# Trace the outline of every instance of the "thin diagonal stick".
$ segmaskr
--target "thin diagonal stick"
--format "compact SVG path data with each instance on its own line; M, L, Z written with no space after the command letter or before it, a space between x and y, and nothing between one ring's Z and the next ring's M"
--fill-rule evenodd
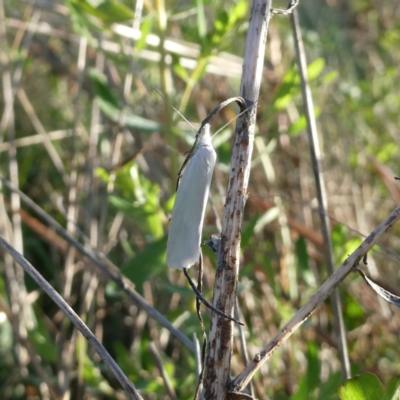
M363 258L371 249L375 245L380 241L383 236L396 222L400 221L400 205L372 232L368 236L362 243L322 285L312 297L297 312L279 331L266 345L263 350L256 354L239 375L229 383L228 388L230 390L240 392L250 381L254 375L271 355L309 318L319 305L321 305L337 286L353 271L357 270L359 263Z
M0 247L12 256L16 263L20 265L50 297L71 321L75 326L95 349L100 356L113 373L122 386L129 395L131 399L138 400L144 400L134 386L129 380L118 365L103 346L79 317L75 312L65 301L59 294L42 276L22 255L18 252L0 235Z
M318 200L319 207L325 214L327 209L327 200L325 184L321 164L321 158L316 124L311 90L308 82L306 58L300 30L297 10L293 10L291 17L292 29L293 31L297 62L301 81L301 86L307 124L307 131L311 155L312 164ZM350 366L346 335L341 305L341 300L338 290L333 290L331 298L334 317L334 330L338 340L338 351L341 364L341 372L343 381L351 377ZM329 275L333 275L334 269L333 252L329 221L328 217L321 213L320 216L322 233L324 240L324 257Z
M27 205L43 220L54 229L62 237L79 251L82 255L86 257L103 272L108 279L112 280L137 304L169 331L194 353L195 350L194 343L181 332L177 329L158 311L148 304L148 302L134 290L132 282L123 275L116 266L112 264L109 260L104 258L100 252L91 248L87 249L71 235L57 222L35 203L27 196L22 192L11 185L9 181L0 176L0 181L10 190L18 194L23 202ZM102 257L104 262L100 261L97 257Z

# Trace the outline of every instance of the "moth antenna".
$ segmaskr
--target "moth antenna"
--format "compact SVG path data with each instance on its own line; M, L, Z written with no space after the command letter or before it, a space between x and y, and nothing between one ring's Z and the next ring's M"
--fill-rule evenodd
M196 133L197 136L198 132L194 127L184 115L170 103L169 103L163 95L156 89L155 90L160 96L173 110L177 112L177 113Z
M178 175L176 187L176 190L177 192L180 182L183 172L184 169L192 157L197 144L198 140L201 135L201 134L205 128L205 126L202 126L198 132L196 132L195 142L194 143L191 149L186 153L187 155L179 171L178 170Z
M224 125L217 131L212 135L212 139L221 131L231 123L231 122L239 117L245 113L251 108L249 107L247 108L239 113L239 114L232 118Z

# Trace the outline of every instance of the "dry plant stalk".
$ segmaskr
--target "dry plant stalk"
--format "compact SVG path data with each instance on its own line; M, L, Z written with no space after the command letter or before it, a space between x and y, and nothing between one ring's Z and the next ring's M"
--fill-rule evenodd
M263 67L267 30L270 18L271 1L254 0L252 7L245 51L240 96L246 100L247 106L251 106L248 113L239 117L236 127L230 174L227 192L221 238L218 254L218 261L214 289L213 306L228 314L233 315L235 304L240 251L241 229L251 164L256 117L256 104L258 99ZM233 341L232 332L232 322L222 318L213 312L211 322L208 349L205 365L205 372L203 388L200 398L204 400L225 400L227 396L227 384L230 377L230 365Z
M319 208L322 212L320 214L321 230L324 241L323 251L326 267L329 275L332 275L335 269L334 262L333 247L330 228L330 221L327 214L328 206L328 201L327 196L319 142L311 89L308 78L306 55L302 39L298 15L297 10L293 10L291 17L292 29L294 36L294 44L301 85L302 95L304 106L304 110L307 122L307 134L315 185ZM334 290L331 295L331 306L333 314L333 324L335 335L337 338L337 349L341 366L342 381L348 380L351 376L349 356L340 295L339 290Z
M95 349L105 363L110 369L123 388L124 388L130 399L137 400L143 400L139 393L107 351L86 325L69 305L65 301L59 294L27 260L17 251L0 235L0 247L6 252L11 255L15 262L20 265L49 296L65 314L86 339Z
M292 335L294 331L302 325L312 314L321 303L323 303L332 292L346 277L350 273L358 268L359 263L368 252L396 222L400 220L400 205L363 241L363 242L325 282L320 288L297 313L293 316L291 320L283 326L280 330L269 342L261 352L257 353L240 374L229 383L230 390L240 392L250 381L253 376L267 359Z
M9 181L0 176L0 183L6 187L11 191L18 194L23 202L41 219L46 222L47 225L52 228L64 239L72 246L78 250L81 255L89 260L92 264L98 268L107 279L114 281L134 302L142 308L153 318L181 341L187 348L193 352L195 351L194 343L185 335L181 331L177 329L158 311L147 302L135 289L131 281L122 274L117 267L113 264L99 251L91 247L85 237L86 247L77 240L56 221L40 207L22 192L11 185Z

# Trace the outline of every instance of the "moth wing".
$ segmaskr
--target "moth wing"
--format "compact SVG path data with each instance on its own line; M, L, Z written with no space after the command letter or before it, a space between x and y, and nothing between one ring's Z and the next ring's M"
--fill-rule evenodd
M178 189L173 211L171 221L167 245L167 263L169 267L177 269L189 268L199 260L201 236L205 211L207 203L211 181L216 160L216 155L214 149L210 146L201 146L192 157L183 175Z

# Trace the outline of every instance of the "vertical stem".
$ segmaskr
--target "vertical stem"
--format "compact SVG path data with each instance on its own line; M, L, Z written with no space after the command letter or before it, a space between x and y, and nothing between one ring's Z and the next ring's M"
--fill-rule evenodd
M69 177L69 186L67 212L67 231L73 236L75 235L78 216L79 215L78 198L78 155L76 147L77 132L79 127L81 106L80 98L84 76L86 63L87 43L87 39L83 37L80 38L77 66L78 70L78 85L75 99L74 110L73 142L71 152L71 171ZM75 362L75 354L76 335L72 335L71 339L67 341L67 333L70 323L64 320L62 327L59 344L62 353L60 365L58 373L58 380L62 395L62 400L69 400L71 395L70 387L71 379L71 372ZM72 245L68 250L66 258L64 271L65 277L63 292L63 296L66 301L70 302L75 272L75 264L76 250Z
M239 263L242 219L247 193L247 189L251 165L256 117L256 109L255 104L258 99L264 61L265 46L270 15L271 0L254 0L251 13L245 52L240 95L252 106L248 115L244 114L238 118L235 135L230 174L227 192L221 236L221 241L218 253L218 263L215 281L213 303L214 307L232 316L235 305ZM225 400L227 396L227 384L229 380L232 349L232 322L212 314L208 351L205 368L204 387L201 397L204 400Z
M307 131L311 155L312 165L316 187L319 206L320 210L321 226L324 242L324 258L330 276L334 273L333 251L331 237L329 220L327 212L327 200L326 191L323 174L321 166L321 157L311 91L308 81L306 59L300 29L297 11L295 9L291 16L292 27L294 34L296 55L301 82L302 93L308 127ZM338 342L338 350L341 363L341 371L343 380L350 378L350 366L347 345L346 335L341 307L341 298L337 287L332 293L331 300L334 317L334 329Z
M3 142L3 134L7 132L9 144L9 170L10 180L15 187L19 187L19 170L17 150L15 143L16 136L15 127L14 102L17 89L20 82L25 61L32 41L33 33L26 32L25 38L21 52L24 56L16 67L14 75L12 75L11 67L9 58L6 52L7 47L4 5L2 0L0 0L0 62L3 68L2 78L4 101L5 104L4 111L0 125L0 142ZM5 271L6 283L8 291L9 301L13 317L12 324L17 338L24 340L27 338L27 328L32 328L33 323L32 316L32 311L28 302L23 270L16 264L11 262L10 258L6 256ZM10 232L10 238L14 246L19 252L23 253L23 241L21 217L19 213L21 206L19 196L12 192L11 197L11 209L12 235ZM23 377L29 373L26 367L29 361L29 355L25 347L16 339L15 349L20 367L20 372ZM28 6L27 19L31 18L32 22L35 24L39 21L40 13L36 13L31 17L31 7ZM16 43L20 43L19 39Z

